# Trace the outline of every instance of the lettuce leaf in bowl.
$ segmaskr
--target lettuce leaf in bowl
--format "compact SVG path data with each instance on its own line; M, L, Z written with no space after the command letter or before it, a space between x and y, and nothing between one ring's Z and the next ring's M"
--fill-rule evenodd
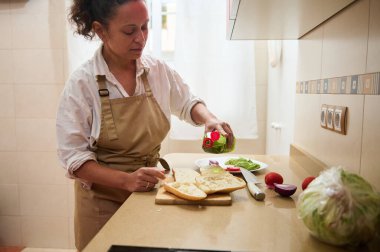
M241 167L246 169L250 171L253 170L259 169L260 167L260 165L256 163L255 164L252 160L241 157L237 158L234 158L230 159L225 162L225 165L232 165L236 167Z

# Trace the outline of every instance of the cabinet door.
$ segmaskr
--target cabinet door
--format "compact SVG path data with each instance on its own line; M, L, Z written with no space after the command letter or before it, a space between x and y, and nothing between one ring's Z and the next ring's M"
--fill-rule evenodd
M227 20L227 37L232 40L249 39L257 40L258 39L298 39L356 0L227 0L228 7Z

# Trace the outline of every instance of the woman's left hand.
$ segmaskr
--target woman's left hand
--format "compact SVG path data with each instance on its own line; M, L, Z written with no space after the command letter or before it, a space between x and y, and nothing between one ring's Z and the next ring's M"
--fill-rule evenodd
M234 137L232 129L228 123L220 120L216 118L211 118L205 122L205 132L210 132L216 130L220 133L225 137L227 138L227 147L230 148L231 148L234 141Z
M227 148L231 148L234 142L234 137L233 132L229 124L225 122L220 120L214 115L209 111L203 103L199 102L199 103L195 104L192 109L191 112L191 116L194 122L198 124L204 124L205 126L205 132L210 132L216 130L225 137L227 138Z

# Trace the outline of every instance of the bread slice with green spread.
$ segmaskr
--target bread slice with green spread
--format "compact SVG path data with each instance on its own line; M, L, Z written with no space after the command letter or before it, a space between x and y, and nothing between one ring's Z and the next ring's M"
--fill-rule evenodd
M205 166L200 168L200 172L202 176L234 176L220 166L216 165L211 165L209 166Z

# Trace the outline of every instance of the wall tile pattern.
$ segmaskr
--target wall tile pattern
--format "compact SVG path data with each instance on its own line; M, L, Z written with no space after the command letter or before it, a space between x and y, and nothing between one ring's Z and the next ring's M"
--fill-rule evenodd
M380 72L375 73L370 73L333 78L296 82L296 94L336 94L369 95L380 95Z
M295 129L294 143L325 163L330 166L342 165L350 171L360 174L366 179L380 192L380 187L378 182L380 178L379 160L380 140L380 113L378 112L380 104L380 63L379 59L380 45L380 19L378 14L380 10L380 0L358 0L348 7L304 37L299 42L298 80L296 84ZM348 107L347 120L347 135L338 134L320 127L319 115L322 104L328 104Z

